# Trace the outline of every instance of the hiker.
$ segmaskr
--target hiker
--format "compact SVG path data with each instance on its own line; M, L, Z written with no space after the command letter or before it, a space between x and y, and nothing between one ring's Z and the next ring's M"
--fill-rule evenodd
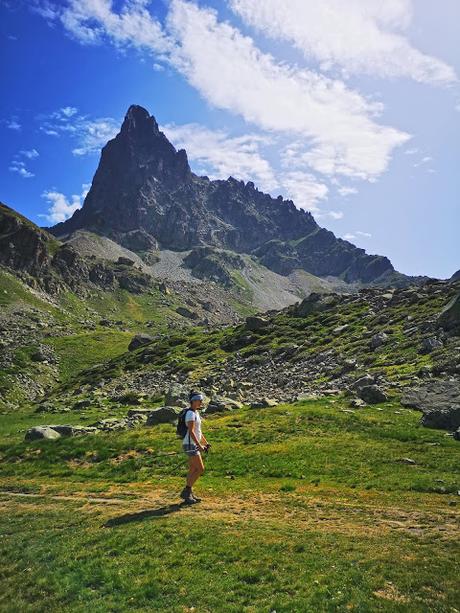
M192 391L189 396L190 407L185 413L185 423L187 427L187 431L182 441L184 452L188 455L189 461L189 468L186 483L186 485L180 495L188 505L201 501L192 493L192 487L196 480L204 473L204 466L201 453L206 452L210 446L203 434L201 430L201 418L199 410L205 397L200 392Z

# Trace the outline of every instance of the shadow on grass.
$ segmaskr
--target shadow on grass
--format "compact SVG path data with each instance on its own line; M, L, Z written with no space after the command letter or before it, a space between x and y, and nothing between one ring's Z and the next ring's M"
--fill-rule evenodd
M107 521L102 527L112 527L132 522L141 521L151 518L157 517L161 517L180 511L185 506L189 506L184 502L172 504L155 509L141 511L137 513L132 513L113 518Z

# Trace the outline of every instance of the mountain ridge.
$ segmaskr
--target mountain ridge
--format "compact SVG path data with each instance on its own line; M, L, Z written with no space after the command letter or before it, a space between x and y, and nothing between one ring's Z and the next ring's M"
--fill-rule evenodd
M67 220L45 229L56 237L64 239L77 230L83 229L107 236L125 247L143 255L158 249L181 251L201 246L210 246L255 255L265 266L284 276L299 268L321 277L333 276L350 283L410 284L426 278L409 277L397 272L386 256L372 255L320 227L309 212L297 209L292 201L273 197L258 190L252 181L245 182L233 178L214 180L192 173L185 149L176 150L159 128L154 116L141 106L130 105L119 133L102 148L99 164L82 207Z

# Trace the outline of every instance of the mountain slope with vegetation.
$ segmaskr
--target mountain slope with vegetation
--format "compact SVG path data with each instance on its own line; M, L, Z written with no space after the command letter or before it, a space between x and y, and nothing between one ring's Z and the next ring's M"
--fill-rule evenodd
M119 390L143 392L155 396L163 393L174 382L184 386L199 385L210 395L221 395L245 402L267 397L280 401L289 401L301 394L339 393L345 391L359 378L367 376L387 394L399 395L406 387L436 378L459 377L460 343L458 336L443 328L440 321L442 310L459 294L459 283L433 282L420 287L393 290L367 289L355 294L312 294L300 303L270 315L249 317L246 322L233 327L211 330L195 328L159 336L150 343L77 375L63 386L56 388L52 398L62 404L79 389L83 399L102 381L106 397Z

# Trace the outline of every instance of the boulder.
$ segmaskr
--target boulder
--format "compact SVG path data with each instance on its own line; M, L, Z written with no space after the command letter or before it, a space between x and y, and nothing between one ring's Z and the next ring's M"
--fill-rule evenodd
M403 394L401 401L402 406L419 410L423 412L421 422L424 426L449 430L453 431L460 427L460 381L438 381L431 381L419 387L410 389Z
M47 426L52 429L58 433L63 437L67 437L74 436L74 427L71 425L49 425L51 426Z
M147 419L146 425L151 426L160 424L165 423L176 423L178 415L180 411L172 406L166 406L156 409L152 410L149 415Z
M254 331L259 330L265 328L270 324L269 320L263 317L259 316L250 316L246 318L245 326L247 330Z
M154 340L152 336L145 334L138 334L134 336L129 345L128 348L129 351L132 351L142 346L146 345L150 343Z
M189 309L181 306L176 308L176 312L180 315L184 317L189 319L196 320L200 317L198 313Z
M172 384L166 392L165 395L165 405L170 406L174 406L184 408L189 405L189 391L183 386L179 384Z
M373 350L381 346L387 342L388 338L387 334L383 332L379 332L379 333L373 335L369 344L371 350L372 349Z
M44 439L52 440L61 438L61 434L51 427L46 425L44 426L36 426L28 429L25 435L25 440L30 441Z
M419 349L419 354L428 354L435 350L443 347L443 343L439 339L435 338L424 338Z
M438 321L438 325L448 333L454 336L460 336L460 292L448 303L439 316Z
M295 313L297 316L304 317L314 312L319 312L327 310L339 303L340 298L337 294L328 295L324 295L314 292L312 292L309 296L302 300L302 301L295 309Z
M127 415L128 418L137 417L143 417L147 419L154 409L150 408L137 408L135 409L129 409Z
M274 407L278 404L276 400L269 398L265 397L251 402L250 405L251 408L263 408Z
M227 397L221 396L213 396L212 400L209 403L205 410L206 414L218 413L222 412L231 411L235 409L239 409L243 407L242 403L236 400L231 399Z
M360 390L362 388L366 386L373 385L375 382L374 377L368 374L365 374L365 375L361 377L355 381L349 386L349 390L354 391Z
M119 256L117 263L118 264L129 266L134 266L134 262L135 263L132 259L122 256Z
M386 402L388 399L386 395L381 388L374 384L372 385L367 385L360 388L357 392L358 397L366 403L369 404L377 404L381 402Z

